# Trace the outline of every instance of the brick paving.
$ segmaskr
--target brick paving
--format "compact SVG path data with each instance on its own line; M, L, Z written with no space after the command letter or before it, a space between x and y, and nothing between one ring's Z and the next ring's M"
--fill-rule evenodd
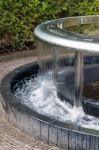
M36 140L28 135L24 133L23 133L18 129L12 125L7 121L3 110L1 104L0 105L0 150L60 150L60 149L53 146L49 146L49 145L43 143L43 142ZM28 63L35 61L38 58L34 57L28 57L26 58L18 59L2 62L0 64L0 82L4 75L5 75L12 70L17 67L25 64Z

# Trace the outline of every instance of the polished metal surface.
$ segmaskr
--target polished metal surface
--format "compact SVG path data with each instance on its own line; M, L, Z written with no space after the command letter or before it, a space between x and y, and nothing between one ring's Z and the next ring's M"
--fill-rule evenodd
M58 47L68 48L68 50L76 51L91 52L98 53L99 51L99 37L89 36L84 36L84 35L73 32L69 31L71 30L66 30L64 29L65 27L82 25L87 24L99 24L99 15L94 15L96 16L89 16L71 17L64 18L48 21L37 26L35 30L34 31L35 36L37 39L37 40L41 41L47 45L48 44L50 44L54 46L60 46Z
M81 105L81 99L83 88L83 75L84 77L83 72L83 57L81 52L76 52L75 57L75 90L74 95L75 93L74 99L74 103L76 107L82 106Z

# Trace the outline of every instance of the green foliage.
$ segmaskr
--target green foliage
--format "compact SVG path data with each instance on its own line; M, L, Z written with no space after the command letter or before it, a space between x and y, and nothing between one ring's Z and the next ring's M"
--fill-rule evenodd
M34 27L38 24L44 21L55 18L62 17L78 15L84 15L99 14L99 0L79 0L79 2L76 0L57 0L59 1L51 0L0 0L0 47L2 47L6 45L11 46L15 49L16 48L22 48L26 46L25 43L27 41L34 41L33 32Z
M76 8L76 12L78 12L78 15L94 15L99 14L99 0L83 0L82 2L77 4L75 10Z

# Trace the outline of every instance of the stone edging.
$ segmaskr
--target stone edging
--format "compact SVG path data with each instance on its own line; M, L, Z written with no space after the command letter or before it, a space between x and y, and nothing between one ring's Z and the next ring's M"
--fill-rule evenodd
M20 51L16 52L16 51L9 54L9 53L4 55L0 55L0 62L10 60L19 58L20 59L25 57L36 56L36 49L33 49L31 50Z

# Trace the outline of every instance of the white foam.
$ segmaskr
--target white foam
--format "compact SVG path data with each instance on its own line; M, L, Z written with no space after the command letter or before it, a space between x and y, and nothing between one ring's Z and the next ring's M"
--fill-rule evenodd
M60 121L64 122L68 121L76 123L79 126L92 129L99 130L99 118L92 117L84 114L82 107L77 108L75 107L72 108L71 104L67 102L63 101L61 101L57 95L57 90L55 85L53 81L49 75L47 74L48 75L39 76L35 79L32 79L24 81L22 89L21 87L18 87L15 93L16 97L20 98L24 104L33 109L39 113L50 117Z

